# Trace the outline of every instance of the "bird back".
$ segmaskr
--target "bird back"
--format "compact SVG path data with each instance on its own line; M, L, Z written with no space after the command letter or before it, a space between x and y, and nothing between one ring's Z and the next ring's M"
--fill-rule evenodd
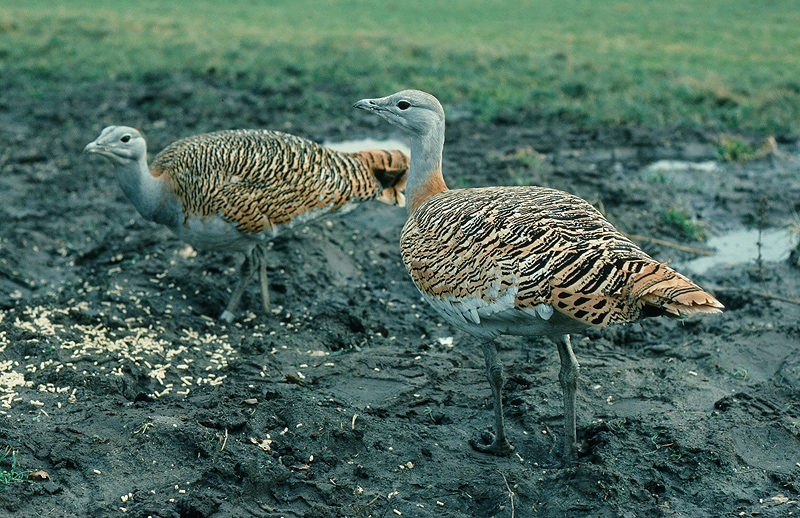
M164 179L182 205L185 223L191 217L205 218L218 215L235 224L240 231L255 234L289 223L299 217L335 211L351 203L379 197L385 189L371 168L376 159L366 163L359 154L337 152L301 137L269 130L229 130L193 136L174 142L158 154L151 167L151 175ZM401 177L402 159L391 155L382 160L388 165L395 163L395 169L380 170L383 176Z
M410 216L401 239L401 253L407 269L421 292L456 307L473 308L484 314L507 309L509 294L513 294L513 308L530 314L544 303L586 325L597 326L634 321L650 314L684 317L693 312L718 312L722 305L687 278L653 259L618 231L595 209L582 199L561 191L535 187L491 187L479 189L453 190L435 195L420 205Z

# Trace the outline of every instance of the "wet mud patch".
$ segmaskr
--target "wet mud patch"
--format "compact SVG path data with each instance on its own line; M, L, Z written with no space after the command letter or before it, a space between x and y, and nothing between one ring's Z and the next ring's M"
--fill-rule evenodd
M578 400L579 465L561 465L562 404L556 348L544 339L503 337L498 342L506 374L505 403L508 431L516 450L509 458L486 457L468 446L492 422L491 400L479 344L441 321L421 300L401 264L397 247L404 211L376 203L278 238L269 249L269 278L275 312L262 316L256 285L247 291L236 323L224 324L216 320L236 279L239 257L192 250L161 227L143 221L123 196L108 166L79 153L107 123L141 126L153 153L179 137L212 129L254 126L288 130L320 141L398 137L349 107L354 99L342 99L343 116L331 122L323 114L284 112L260 104L257 95L217 85L211 95L226 99L224 111L194 103L185 93L210 87L189 81L173 86L105 82L65 88L53 98L30 100L22 85L2 91L0 138L13 144L0 154L0 449L14 450L19 471L46 470L50 480L14 482L0 491L0 515L205 517L530 516L784 516L800 513L800 410L798 406L800 339L800 272L784 261L718 266L695 278L728 306L723 315L681 322L654 319L573 337L581 369ZM788 137L778 142L781 153L739 165L717 161L714 134L683 128L644 129L492 124L463 118L448 124L444 168L450 186L533 184L569 190L596 204L625 233L653 238L641 245L659 260L690 258L693 254L661 243L668 240L702 250L706 246L662 218L672 208L680 208L710 236L761 222L777 228L792 223L800 194L798 146ZM688 175L648 167L665 159L716 164ZM13 469L7 456L0 469Z

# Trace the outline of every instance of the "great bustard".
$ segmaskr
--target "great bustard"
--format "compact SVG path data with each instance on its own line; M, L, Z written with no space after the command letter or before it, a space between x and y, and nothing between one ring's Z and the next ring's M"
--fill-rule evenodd
M476 450L502 455L514 451L505 434L501 396L503 376L493 339L502 334L547 336L557 344L561 362L559 377L564 396L564 461L571 462L577 458L575 405L579 366L570 344L569 333L592 327L633 322L644 316L664 315L681 319L694 313L719 313L723 307L713 296L667 266L654 260L618 231L586 201L565 192L541 187L496 187L448 190L441 173L446 116L437 98L420 91L406 90L384 98L359 100L354 107L374 112L406 132L411 138L411 155L406 188L408 218L402 233L400 248L405 266L424 299L448 322L481 340L495 411L494 437L491 444L471 443Z
M268 314L270 307L266 269L266 243L281 230L334 212L343 213L353 208L357 202L373 199L396 205L404 205L403 191L409 160L401 151L367 150L354 153L337 152L301 137L269 130L229 130L192 136L174 142L158 154L149 168L147 162L145 140L136 129L122 126L111 126L104 129L98 138L85 147L86 152L102 155L113 163L122 190L144 218L168 226L181 239L199 249L239 252L245 255L238 282L220 319L230 322L249 281L259 271L263 304Z

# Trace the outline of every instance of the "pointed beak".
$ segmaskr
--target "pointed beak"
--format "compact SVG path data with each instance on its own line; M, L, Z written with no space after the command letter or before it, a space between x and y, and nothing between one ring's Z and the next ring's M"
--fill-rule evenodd
M86 145L83 151L83 153L95 153L100 151L101 150L101 146L100 146L95 142L97 141L93 141Z
M378 111L379 107L375 99L363 99L354 103L353 107L358 109L362 109L368 111Z

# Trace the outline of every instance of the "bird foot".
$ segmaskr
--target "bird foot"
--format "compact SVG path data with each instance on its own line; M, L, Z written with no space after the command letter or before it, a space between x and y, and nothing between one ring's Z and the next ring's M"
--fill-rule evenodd
M233 313L227 310L226 310L220 315L219 319L223 321L230 324L234 321L235 317Z
M567 468L575 466L578 464L578 460L577 453L573 454L565 454L561 461L561 465L563 468Z
M562 455L562 466L566 468L577 465L578 461L579 453L585 453L582 447L585 444L576 442L564 448Z
M508 456L514 451L514 447L504 437L498 441L495 435L485 430L481 437L482 443L474 439L470 440L470 444L473 449L479 452L500 456Z

